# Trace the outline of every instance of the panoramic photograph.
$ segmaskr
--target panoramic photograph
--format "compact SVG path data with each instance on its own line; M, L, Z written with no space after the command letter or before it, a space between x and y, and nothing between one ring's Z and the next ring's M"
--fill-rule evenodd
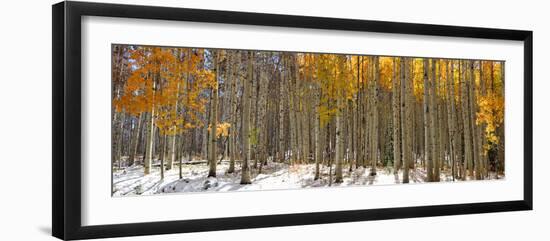
M385 185L401 185L440 182L450 185L460 182L505 179L505 139L504 112L505 62L496 60L320 53L117 44L111 44L111 158L112 180L111 193L113 197L183 193L223 192Z

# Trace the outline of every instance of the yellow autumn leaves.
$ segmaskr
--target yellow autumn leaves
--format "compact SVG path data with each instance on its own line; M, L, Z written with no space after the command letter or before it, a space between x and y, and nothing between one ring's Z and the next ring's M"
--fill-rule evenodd
M216 126L216 136L217 138L224 137L228 137L229 135L229 130L231 126L231 124L227 122L222 122L224 123L218 123ZM211 126L210 126L207 128L209 133L210 131L211 133Z
M129 52L129 62L127 67L131 70L122 92L113 102L116 111L136 116L145 113L154 113L154 121L162 135L175 135L190 129L203 126L205 122L201 119L208 103L208 97L205 90L215 90L219 87L215 72L208 67L207 50L186 48L140 47L131 46ZM300 100L302 95L309 90L319 94L318 112L321 126L325 126L343 107L337 104L346 105L367 97L359 94L360 90L372 89L373 79L381 90L392 91L392 82L399 72L401 58L382 56L357 56L338 54L325 54L295 53L296 66L286 66L290 70L295 71L299 80L296 84L296 98ZM502 91L504 84L500 77L501 63L483 60L474 72L477 107L475 124L483 126L488 145L498 144L498 137L495 132L504 122L504 99ZM461 77L458 69L452 69L452 78L447 77L447 61L458 61L442 59L437 65L437 95L443 99L452 98L459 102L460 88L455 88L454 93L447 97L446 88L447 81L454 81L455 86L459 86ZM413 84L413 91L416 101L423 101L423 58L412 58L411 80ZM230 123L223 122L216 125L216 136L229 136ZM307 107L300 101L296 101L294 108L302 109ZM484 87L487 91L480 92Z
M476 124L478 125L485 124L485 135L489 143L486 143L489 145L494 144L498 144L499 141L496 132L497 128L503 124L504 118L504 101L502 96L492 93L490 93L485 96L481 96L478 101L479 106L480 110L477 114ZM490 146L486 146L485 149L488 150Z

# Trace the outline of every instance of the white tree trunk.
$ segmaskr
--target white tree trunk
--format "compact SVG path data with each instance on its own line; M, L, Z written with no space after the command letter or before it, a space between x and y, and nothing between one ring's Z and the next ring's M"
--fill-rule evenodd
M248 51L249 58L248 62L247 73L247 78L243 82L243 100L242 131L243 139L242 141L243 159L241 180L240 184L250 184L251 180L248 160L250 152L250 148L249 144L250 136L249 126L250 118L249 119L250 112L251 90L250 91L251 83L253 80L253 67L254 55L252 51Z
M423 102L424 116L423 122L424 130L424 157L426 165L427 179L428 183L429 182L433 181L433 167L431 151L431 140L430 135L431 131L430 118L431 114L430 111L430 90L431 90L429 82L429 59L425 58L423 61L424 73L423 71L424 77L424 83L423 87L424 89Z
M395 56L393 59L393 68L392 91L392 109L393 139L393 158L394 170L396 175L401 166L401 139L400 116L400 101L401 94L399 81L399 76L397 70L397 62Z
M219 62L219 57L220 53L217 51L215 59L215 66L216 70L215 79L216 83L212 90L211 116L210 120L209 151L210 152L209 157L209 170L208 177L216 177L216 171L217 159L216 161L217 153L217 133L216 133L218 117L218 81L220 73Z
M372 59L374 62L373 76L372 91L371 106L372 110L372 117L371 122L372 120L371 137L371 166L370 175L372 176L376 175L376 167L378 159L378 144L379 136L378 134L379 130L378 101L379 89L378 91L379 85L378 83L380 74L379 69L379 57L373 57Z

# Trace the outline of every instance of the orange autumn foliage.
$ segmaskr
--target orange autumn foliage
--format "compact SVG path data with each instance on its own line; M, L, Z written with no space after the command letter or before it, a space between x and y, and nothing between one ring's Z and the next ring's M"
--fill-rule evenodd
M198 115L204 113L207 100L201 93L211 87L216 85L215 76L212 72L199 66L204 62L204 50L196 50L184 48L140 47L130 48L130 64L131 74L127 81L121 97L113 100L114 109L119 112L123 111L131 115L136 116L144 112L155 113L153 117L155 125L159 128L160 133L164 135L175 135L184 131L202 125Z

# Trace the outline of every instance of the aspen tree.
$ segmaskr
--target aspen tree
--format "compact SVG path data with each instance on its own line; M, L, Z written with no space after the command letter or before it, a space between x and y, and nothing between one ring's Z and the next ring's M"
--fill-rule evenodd
M250 155L250 151L249 140L251 138L249 129L250 119L249 120L250 110L251 92L250 88L253 80L253 70L254 54L252 51L248 51L247 77L243 82L243 113L242 136L243 138L242 143L243 157L241 175L241 184L250 184L251 180L248 159Z
M402 141L403 167L403 172L402 183L409 183L409 175L410 163L409 140L408 136L410 132L409 125L408 121L410 121L410 109L411 107L409 101L410 85L407 72L408 69L409 59L405 57L400 58L401 67L400 65L401 79L401 111Z
M216 130L217 132L218 116L218 95L219 83L218 83L221 70L220 66L220 51L216 51L215 57L214 58L216 79L214 84L211 89L212 97L210 116L211 115L209 126L210 126L209 143L209 157L208 161L209 165L209 170L208 177L216 177L216 173L217 159L216 161L217 153L217 135Z
M400 117L401 119L400 112L400 100L401 94L399 80L399 76L397 70L397 64L399 60L395 56L392 60L393 69L392 84L392 109L393 139L393 158L394 170L396 174L400 168L401 164L401 136Z
M475 64L472 60L470 63L470 67L469 95L470 120L472 132L472 139L473 159L474 167L475 179L478 180L482 179L481 172L481 157L480 152L478 134L479 136L479 128L476 122L476 118L475 116L477 112L475 87L476 83L475 82L475 73L474 75L475 68Z
M424 129L424 158L426 163L427 181L433 181L433 162L431 151L432 151L431 146L431 133L432 129L431 122L431 115L430 100L431 92L429 76L430 71L429 70L429 66L430 60L426 58L423 61L423 65L424 69L423 73L424 79L423 89L424 89L423 101L424 117L423 121Z
M372 96L371 100L372 100L371 104L372 108L371 112L372 114L372 120L371 118L372 123L371 140L372 141L371 146L372 146L371 151L372 155L370 175L372 176L376 175L376 168L378 157L378 143L379 137L378 133L379 123L378 107L379 89L379 80L380 76L379 65L379 57L373 57L373 61L374 69L373 67L374 74L374 78L372 81Z
M237 141L237 136L238 132L237 125L237 84L238 80L237 75L237 68L240 63L240 51L233 51L233 55L230 59L230 67L231 71L230 78L230 102L230 125L229 148L230 164L227 172L232 174L235 170L235 163L237 148L236 149Z

